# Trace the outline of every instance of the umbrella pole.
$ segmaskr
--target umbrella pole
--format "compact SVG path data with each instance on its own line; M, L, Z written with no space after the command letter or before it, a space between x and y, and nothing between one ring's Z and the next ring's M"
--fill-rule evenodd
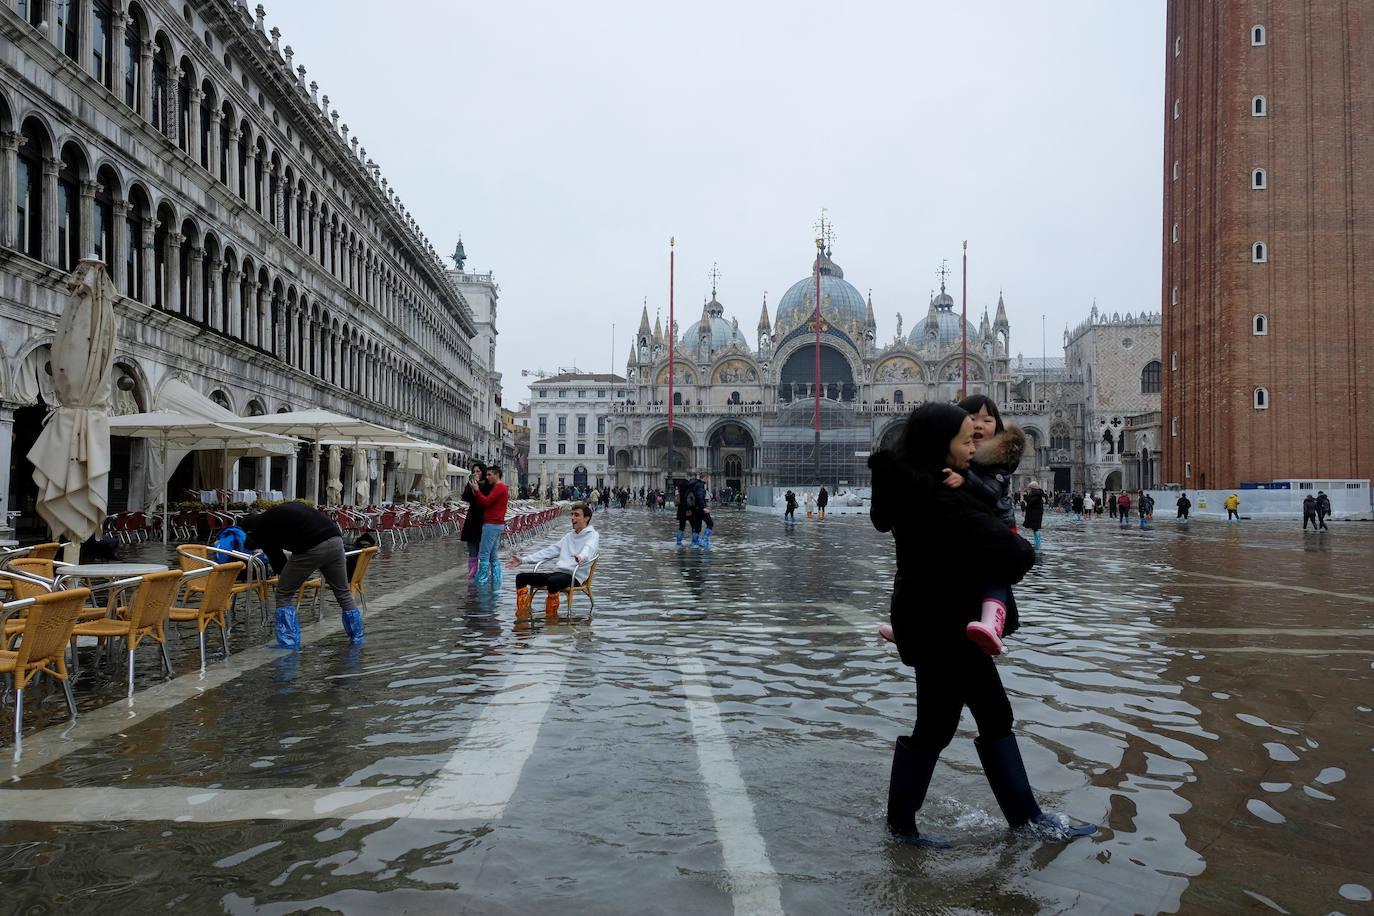
M165 546L168 542L168 484L169 474L166 467L168 458L167 437L164 432L161 451L162 462L161 473L163 477L162 490L162 541Z
M318 483L320 464L320 432L317 428L315 432L314 449L314 465L312 473L312 502L317 506L319 505L318 494Z

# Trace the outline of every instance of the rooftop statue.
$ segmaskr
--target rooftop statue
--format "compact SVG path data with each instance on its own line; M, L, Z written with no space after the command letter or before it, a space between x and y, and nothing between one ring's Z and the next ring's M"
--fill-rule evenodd
M457 243L456 247L452 256L456 269L460 271L464 270L464 264L466 257L464 247L460 237Z

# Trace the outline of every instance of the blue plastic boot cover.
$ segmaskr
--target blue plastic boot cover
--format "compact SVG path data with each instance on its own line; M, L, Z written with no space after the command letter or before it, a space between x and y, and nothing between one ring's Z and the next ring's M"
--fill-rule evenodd
M490 579L495 588L500 589L502 584L502 568L499 562L492 564Z
M678 530L676 538L676 544L681 545L683 541L684 534L683 530Z
M480 561L474 581L479 585L488 581L490 577L490 568L487 561Z
M1041 546L1041 535L1039 531L1034 531L1034 547L1039 550Z
M342 611L342 620L345 631L352 645L361 645L364 641L364 632L360 610L355 608Z
M705 529L701 538L701 546L709 546L709 539L712 532L711 528Z
M698 532L693 532L691 542L694 546L700 544L700 536Z
M272 643L270 647L293 650L300 650L300 629L295 606L284 606L276 608L275 617L275 628L276 642Z

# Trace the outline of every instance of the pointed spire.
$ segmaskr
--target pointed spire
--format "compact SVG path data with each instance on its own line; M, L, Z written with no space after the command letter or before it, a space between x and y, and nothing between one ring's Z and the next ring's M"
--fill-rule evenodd
M991 335L991 330L988 311L986 307L985 307L982 314L979 331L980 336L985 338Z
M1008 325L1008 320L1002 292L999 289L999 296L995 319L995 323L997 327L1004 327Z
M871 296L871 290L870 288L867 299L867 309L865 323L866 327L876 327L876 323Z
M637 362L638 358L638 352L636 346L632 343L631 345L628 363L633 364Z
M664 342L660 317L656 315L653 331L654 341L659 344L663 344Z
M639 333L642 335L647 335L650 331L647 313L647 297L646 297L642 313L639 329Z
M768 331L770 328L770 324L766 299L767 292L765 291L763 295L763 301L758 328L759 330Z

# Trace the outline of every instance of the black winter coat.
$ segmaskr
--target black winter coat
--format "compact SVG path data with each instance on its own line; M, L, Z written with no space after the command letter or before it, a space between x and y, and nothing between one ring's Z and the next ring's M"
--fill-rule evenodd
M461 498L469 504L460 533L460 541L475 543L480 542L482 534L484 511L481 506L476 505L472 490L472 486L470 482L464 488ZM479 483L479 487L484 495L489 494L492 488L491 484L484 481Z
M1024 525L1028 530L1037 531L1042 528L1045 499L1043 492L1036 490L1027 493L1022 500L1025 508Z
M962 488L949 488L930 474L914 471L885 449L870 456L869 465L873 472L871 520L877 530L893 532L897 561L890 617L901 659L914 666L918 646L927 653L942 646L960 647L967 641L966 624L980 616L983 595L990 584L1009 586L1020 581L1035 562L1035 551L1025 539L1008 529L993 509ZM1004 636L1013 634L1020 623L1015 602L1009 591Z

